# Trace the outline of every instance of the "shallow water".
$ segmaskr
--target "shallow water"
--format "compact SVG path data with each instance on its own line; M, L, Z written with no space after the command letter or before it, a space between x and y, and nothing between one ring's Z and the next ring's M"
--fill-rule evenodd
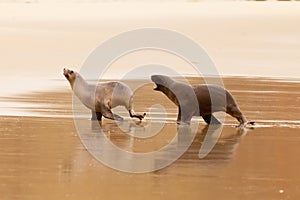
M71 103L72 97L68 86L47 92L39 91L18 96L11 96L1 97L1 102L8 102L6 110L13 110L15 114L0 116L0 199L107 199L200 199L297 199L300 194L300 176L298 167L300 163L299 133L300 125L300 84L298 80L293 82L282 80L246 78L224 78L224 84L236 98L243 112L248 118L257 122L253 129L238 130L234 126L238 123L232 118L227 116L220 139L213 132L209 132L202 119L194 119L192 124L200 122L192 144L180 158L167 167L153 172L137 174L121 172L110 168L96 159L85 148L74 125ZM174 140L175 144L180 142L182 136L190 135L189 129L180 129L175 122L177 109L169 100L161 94L152 90L153 85L149 83L135 92L136 112L148 112L148 108L158 102L166 109L168 119L158 134L150 138L134 138L129 135L152 123L160 126L163 115L157 109L152 122L149 115L140 125L135 121L126 121L118 125L110 120L104 120L101 129L102 133L116 146L128 152L149 152L160 149ZM89 120L90 115L84 115L82 119L87 129L97 137L99 126ZM212 150L200 160L200 150L207 140L217 142ZM202 81L198 79L190 78L191 83ZM106 156L113 156L110 151L106 149ZM141 164L147 166L153 164L147 161ZM117 110L122 115L126 116L126 112ZM177 130L184 131L176 135ZM124 164L131 164L131 160Z

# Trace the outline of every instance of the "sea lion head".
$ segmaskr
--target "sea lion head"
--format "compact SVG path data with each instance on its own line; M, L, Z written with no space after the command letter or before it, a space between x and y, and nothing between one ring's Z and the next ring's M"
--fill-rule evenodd
M172 83L175 81L170 78L170 77L162 75L152 75L151 78L151 80L156 84L156 88L155 86L154 90L161 91L165 89L165 88L169 88L171 84Z
M75 72L72 70L65 68L63 70L63 74L67 79L67 80L71 81L69 80L75 80L76 78L76 72Z
M72 85L74 82L78 74L78 73L72 70L65 68L63 70L63 74L70 83Z

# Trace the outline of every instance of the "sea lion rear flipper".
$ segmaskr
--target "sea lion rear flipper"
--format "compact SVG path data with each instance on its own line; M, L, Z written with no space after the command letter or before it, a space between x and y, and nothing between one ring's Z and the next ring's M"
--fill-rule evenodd
M125 106L129 112L130 117L133 118L138 118L141 122L144 117L145 117L146 113L143 113L143 115L137 114L134 112L133 107L133 96L131 96L129 102L130 103L126 106Z
M247 121L243 123L241 123L235 127L239 128L246 128L248 124L251 125L255 125L255 122L253 121ZM253 128L252 126L251 128Z
M129 110L130 117L133 118L134 118L134 117L139 119L140 121L145 117L146 113L142 114L144 115L136 114L135 113L133 110Z
M255 121L248 121L247 124L254 125L255 125Z

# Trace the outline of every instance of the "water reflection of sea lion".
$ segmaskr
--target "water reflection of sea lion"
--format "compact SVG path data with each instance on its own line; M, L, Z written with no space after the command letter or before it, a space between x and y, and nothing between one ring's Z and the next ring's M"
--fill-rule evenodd
M196 161L196 160L200 159L203 161L202 164L221 163L225 164L233 158L238 149L240 143L243 138L247 133L248 129L238 129L234 130L230 127L225 127L219 123L215 125L206 125L202 130L198 130L194 137L193 136L193 141L189 148L181 158L179 159L188 162L192 160ZM192 131L189 125L178 125L178 141L185 140L185 135L192 135ZM198 151L198 155L194 153Z
M80 74L72 70L66 69L64 67L63 73L69 82L75 95L79 98L82 103L91 110L92 114L92 120L97 120L101 121L102 117L103 116L109 119L120 120L124 120L121 116L112 113L111 109L117 106L123 106L129 111L130 117L134 117L142 120L146 114L141 115L135 114L133 110L133 93L129 87L123 83L119 82L111 82L99 83L95 86L89 84L82 78Z
M163 92L166 96L178 106L179 110L178 114L177 123L190 123L192 116L202 116L204 120L207 124L213 123L217 124L220 123L213 115L214 112L223 111L236 118L240 122L239 127L243 127L247 124L254 124L254 122L249 122L244 116L241 112L235 100L231 94L225 89L216 85L208 85L204 84L190 85L178 82L174 80L167 76L159 75L154 75L150 78L156 85L155 90ZM213 107L211 102L213 99Z

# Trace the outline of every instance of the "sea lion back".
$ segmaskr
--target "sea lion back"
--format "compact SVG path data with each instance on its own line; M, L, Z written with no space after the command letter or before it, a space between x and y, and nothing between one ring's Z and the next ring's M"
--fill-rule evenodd
M100 83L97 85L96 94L96 100L99 101L108 102L109 106L112 108L121 105L125 106L127 109L129 106L130 100L133 94L133 93L130 88L126 85L120 82L103 82L105 83Z
M120 82L116 82L115 85L115 86L112 92L112 99L113 99L112 103L112 107L115 107L119 105L123 105L127 108L131 107L130 106L130 102L132 98L133 94L132 90L126 85Z

